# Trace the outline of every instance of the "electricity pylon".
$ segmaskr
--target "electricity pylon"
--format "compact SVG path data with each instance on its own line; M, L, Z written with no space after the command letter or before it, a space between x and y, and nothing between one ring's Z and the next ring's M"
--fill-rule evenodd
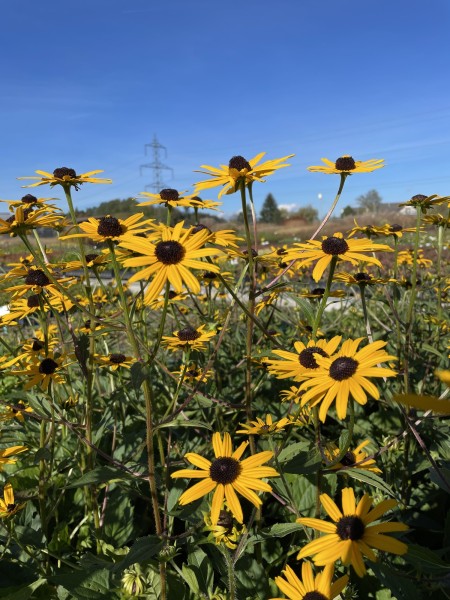
M166 158L167 156L167 150L165 146L161 145L157 139L155 134L151 143L145 145L145 153L147 156L147 148L151 148L153 155L153 162L140 165L140 173L142 176L142 169L149 168L153 170L153 182L145 186L145 190L151 188L155 193L159 193L164 187L163 178L162 180L161 174L163 170L170 170L173 176L174 172L172 168L162 163L160 159L160 151L163 150Z

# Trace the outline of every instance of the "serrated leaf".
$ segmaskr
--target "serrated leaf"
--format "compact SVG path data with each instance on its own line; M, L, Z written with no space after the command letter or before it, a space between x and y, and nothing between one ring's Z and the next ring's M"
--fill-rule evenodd
M366 483L371 486L379 489L390 496L394 496L394 493L390 486L383 481L379 476L369 471L361 469L353 468L343 469L337 471L337 475L347 475L352 478L362 482Z
M281 451L278 457L278 463L282 464L290 460L294 457L301 452L307 451L310 447L310 442L297 442L286 447Z
M109 597L111 589L110 583L111 573L107 568L90 572L81 571L68 574L56 575L49 578L51 582L61 586L68 590L72 597L78 600L98 600Z

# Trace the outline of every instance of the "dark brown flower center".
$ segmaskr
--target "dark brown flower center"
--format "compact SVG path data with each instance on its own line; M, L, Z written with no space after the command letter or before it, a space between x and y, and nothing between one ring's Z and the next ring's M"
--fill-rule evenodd
M114 353L109 355L109 361L114 364L120 364L122 363L126 360L126 356L123 354L118 353Z
M169 188L165 188L160 191L160 198L166 201L177 201L179 198L179 194L177 190Z
M186 342L190 341L194 341L200 337L202 335L197 330L191 327L187 327L178 331L176 335L180 341Z
M242 470L241 464L235 459L231 457L219 457L212 462L209 470L211 479L216 482L224 485L233 483L239 476Z
M330 236L323 241L321 245L324 253L335 256L342 254L348 251L349 247L347 243L343 238L332 236Z
M397 232L402 231L403 227L399 224L393 224L389 226L389 231L392 232Z
M319 365L318 364L314 356L314 353L319 354L324 357L330 356L322 349L315 346L306 348L300 352L298 359L302 366L308 369L317 369Z
M309 591L303 596L303 600L329 600L329 598L321 593L322 592L314 591Z
M243 157L239 155L236 155L231 158L229 162L229 168L232 168L237 170L240 171L244 169L250 171L252 168L248 161Z
M207 271L203 273L203 278L211 281L217 278L217 274L213 272Z
M94 253L92 254L86 254L86 262L88 263L94 261L99 255Z
M359 517L353 516L343 516L337 523L336 528L336 532L342 540L349 540L356 541L362 539L364 535L365 530L365 526L363 522Z
M192 228L191 233L194 234L200 232L198 231L207 230L210 234L211 232L211 231L206 225L199 223L198 223Z
M258 256L258 251L254 248L251 249L252 257L254 258ZM243 253L244 256L248 256L248 250L244 250Z
M233 517L231 512L226 510L221 510L219 514L219 519L218 517L217 525L224 527L227 531L228 534L232 531L233 523Z
M63 179L65 177L76 178L76 173L74 169L69 168L65 167L60 167L62 168L56 168L53 172L54 177L59 179Z
M357 281L362 283L371 281L372 278L371 277L368 273L360 272L355 274L355 278Z
M287 253L287 252L288 251L283 248L279 248L278 250L277 248L276 254L280 256L281 256Z
M199 376L200 375L200 371L197 369L191 369L186 371L186 375L189 377L191 377L195 378Z
M356 458L354 453L350 451L348 451L340 461L343 466L352 466L356 463Z
M311 290L311 295L319 296L323 296L324 292L325 292L325 288L318 287Z
M37 198L29 193L21 198L21 201L26 204L32 204L37 203Z
M29 296L27 299L27 307L30 308L36 308L40 306L39 299L40 298L38 294L34 294L36 295Z
M155 250L155 254L158 260L159 261L166 265L176 264L182 261L185 255L186 250L179 242L175 241L160 241L156 246Z
M25 278L25 285L36 285L42 287L50 284L50 281L46 274L40 269L36 269L34 270L30 270Z
M349 378L353 376L357 369L359 363L355 360L349 357L341 357L336 359L335 359L331 365L329 372L330 377L337 381L341 381Z
M335 167L337 170L344 171L344 172L354 170L356 166L354 159L350 156L344 156L339 158L338 158L335 163Z
M418 195L414 195L411 199L414 203L420 203L424 202L427 198L427 196L422 194L416 194Z
M118 219L109 215L100 218L99 223L97 230L98 235L105 237L118 237L124 233L124 229Z
M85 321L84 326L85 329L89 329L90 331L91 327L91 319L89 319Z
M39 340L35 338L33 341L32 345L31 347L33 351L37 352L43 349L44 347L44 343Z
M170 290L168 295L169 299L173 299L177 297L178 294L173 290Z
M12 512L16 507L16 503L8 503L7 506L7 510L8 512Z
M46 375L50 375L54 373L56 370L58 366L57 362L50 358L46 358L41 361L39 368L39 373Z

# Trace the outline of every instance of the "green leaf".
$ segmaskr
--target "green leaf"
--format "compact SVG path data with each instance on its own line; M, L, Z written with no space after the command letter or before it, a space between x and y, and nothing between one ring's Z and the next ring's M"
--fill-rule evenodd
M408 552L402 558L414 565L424 573L450 571L450 567L449 563L442 560L439 556L429 549L413 544L408 544Z
M415 582L408 578L402 577L401 573L391 568L384 564L375 563L371 563L371 567L375 575L382 585L391 591L396 600L419 600L422 598Z
M310 447L310 443L305 441L303 442L298 442L290 445L283 449L280 453L278 457L278 463L282 464L290 460L301 452L307 451Z
M174 427L178 428L179 427L185 427L204 428L209 430L213 430L212 429L211 425L197 420L193 420L175 419L175 420L165 423L158 425L154 428L154 431L164 428Z
M97 571L87 572L83 571L60 575L56 575L49 578L50 581L65 588L76 600L98 600L111 597L111 587L110 582L111 574L108 569L95 570Z
M429 473L431 481L442 489L449 493L450 490L450 468L440 467L438 472L434 467L429 467Z
M46 583L46 579L40 578L32 583L22 587L18 588L6 588L0 589L0 593L1 597L5 600L27 600L33 595L34 591Z
M66 487L67 489L80 487L92 484L100 484L114 481L135 480L134 476L122 470L108 466L102 466L94 469L86 473L81 477Z
M186 566L184 563L182 566L182 575L188 586L191 592L193 592L197 597L200 596L200 587L198 583L196 574L193 568Z
M310 302L294 294L286 293L285 295L293 300L297 305L300 309L300 311L309 325L312 326L314 322L314 318L315 318L313 309Z
M385 493L393 497L394 493L391 487L387 484L377 475L369 471L361 469L353 468L343 469L337 471L337 475L347 475L352 478L365 483L371 486L379 489Z
M213 582L213 570L209 559L205 552L200 548L197 547L194 551L189 553L188 559L189 567L195 572L197 581L200 587L200 591L205 594L209 595L210 588Z
M148 375L148 370L141 363L137 362L132 365L130 369L131 381L132 385L137 392L145 380Z
M284 473L307 474L315 473L320 469L322 462L322 458L318 449L314 447L309 451L300 452L284 465L283 469Z
M291 534L304 529L302 525L298 523L280 523L276 524L269 528L261 530L260 532L249 538L249 543L252 541L258 541L264 539L268 539L277 537L279 538L284 537Z
M136 540L125 558L113 568L113 571L122 571L135 563L143 563L148 561L160 551L163 544L157 536L147 536Z
M197 393L194 397L195 400L201 408L210 408L214 404L212 400L203 395L199 393Z

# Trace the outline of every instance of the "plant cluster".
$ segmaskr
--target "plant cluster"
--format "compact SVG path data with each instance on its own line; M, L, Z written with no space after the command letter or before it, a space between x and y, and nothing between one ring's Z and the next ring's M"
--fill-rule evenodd
M48 199L29 194L7 204L12 216L0 220L0 233L19 239L24 253L0 275L0 284L9 309L0 319L0 464L3 489L0 505L1 574L0 597L56 599L142 598L294 600L450 598L448 555L450 523L444 511L449 504L450 481L448 333L448 214L426 213L432 207L448 208L449 197L416 195L408 203L416 209L416 226L405 229L394 223L352 227L351 231L320 235L333 213L350 176L383 168L383 160L356 161L348 154L308 170L339 176L338 192L327 214L310 239L288 245L281 239L274 247L260 247L252 187L286 166L290 156L266 161L262 152L251 160L234 155L226 165L201 167L202 178L190 194L170 188L138 197L136 213L124 218L113 214L91 216L80 223L71 194L86 184L109 184L94 171L78 175L72 167L38 172L30 188L46 185L64 191L68 217ZM220 195L240 193L245 238L228 229L211 230L201 221L204 209L215 210L221 203L198 196L218 186ZM69 256L55 260L38 234L41 227L57 231L61 242L78 244ZM179 207L194 212L194 224L172 219ZM151 218L139 208L150 206L164 210L164 221Z

